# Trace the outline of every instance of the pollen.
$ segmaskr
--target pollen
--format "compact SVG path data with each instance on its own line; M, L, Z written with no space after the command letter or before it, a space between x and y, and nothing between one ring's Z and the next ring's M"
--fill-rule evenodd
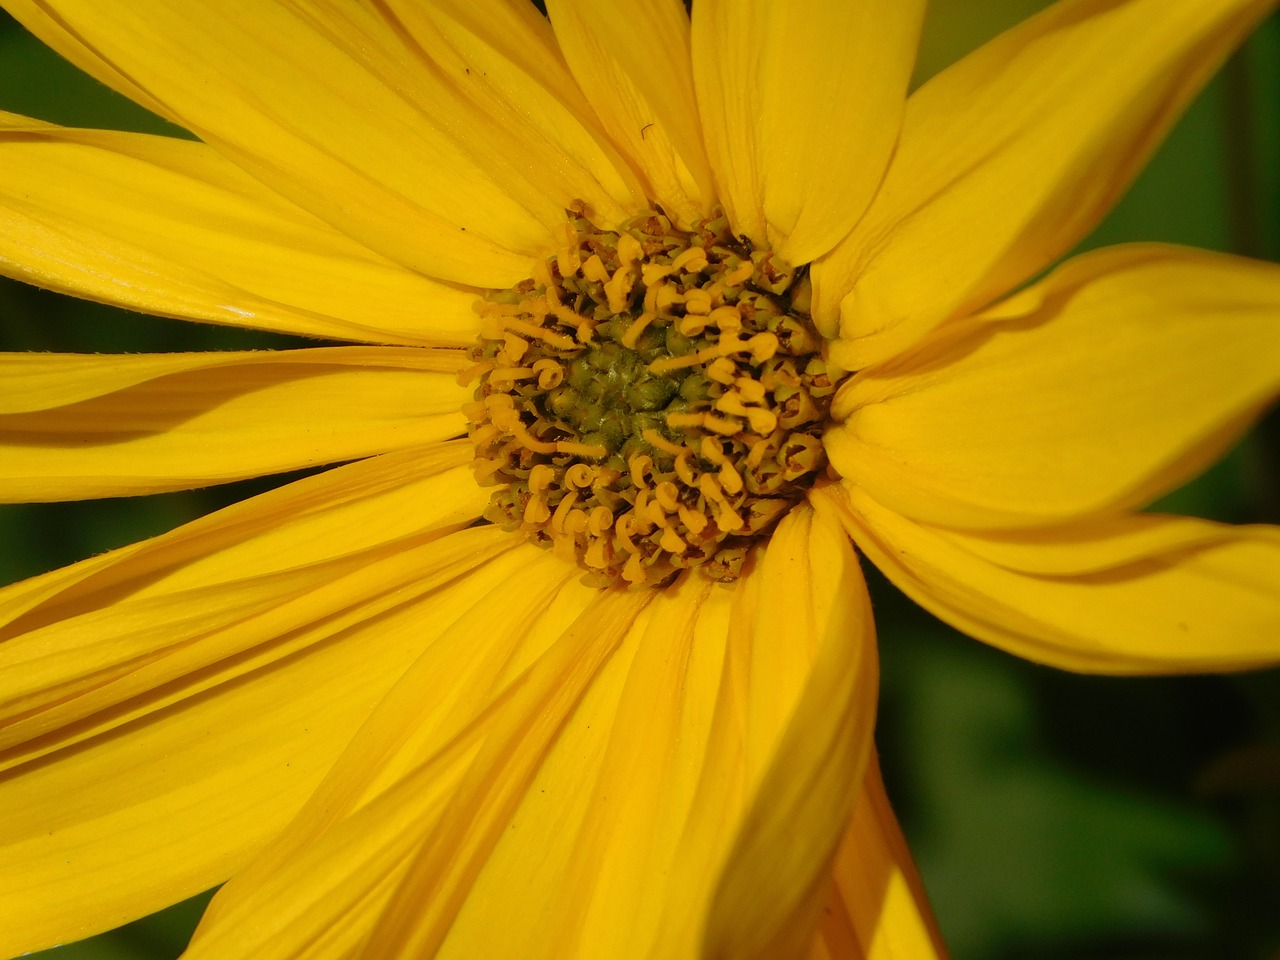
M723 215L682 230L660 211L648 211L612 231L598 230L578 211L570 211L561 251L538 265L533 277L476 303L482 329L461 382L475 385L474 400L464 407L475 449L474 473L480 485L494 487L484 518L548 548L585 569L592 583L661 584L683 569L694 568L714 580L735 580L754 541L766 535L827 468L820 436L835 387L820 351L821 341L806 313L808 277L732 234Z

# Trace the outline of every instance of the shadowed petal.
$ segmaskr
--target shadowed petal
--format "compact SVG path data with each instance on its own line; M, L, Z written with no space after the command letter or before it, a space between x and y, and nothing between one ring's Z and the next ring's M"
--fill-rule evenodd
M945 960L947 955L909 851L886 795L877 762L871 762L833 870L833 881L816 941L808 960Z

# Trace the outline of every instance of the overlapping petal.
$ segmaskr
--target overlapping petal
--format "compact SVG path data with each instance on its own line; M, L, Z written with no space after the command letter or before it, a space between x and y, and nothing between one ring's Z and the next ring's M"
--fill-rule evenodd
M923 0L806 0L782 4L743 0L703 0L693 6L693 62L700 114L720 199L737 231L773 248L788 264L802 265L829 251L857 222L879 184L896 141L924 8Z
M561 50L608 133L636 163L647 185L646 195L686 227L711 211L715 195L697 113L690 56L690 24L680 0L663 0L643 4L614 0L571 1L553 0L547 5Z
M1125 516L1100 519L1091 523L998 536L961 533L917 523L883 507L862 490L847 487L844 518L860 549L902 590L931 612L964 632L1021 656L1065 669L1116 674L1198 672L1254 668L1280 663L1280 604L1280 529L1273 526L1232 526L1179 517Z
M574 572L552 556L529 548L518 574L525 589L493 584L485 595L450 619L445 631L384 702L293 824L217 896L189 950L192 957L299 956L318 948L338 957L352 952L369 934L413 856L450 814L450 798L458 791L474 791L483 781L468 785L466 776L489 742L510 763L509 777L486 766L496 803L510 803L647 598L645 594L602 594L576 583ZM470 816L480 832L435 835L436 845L451 849L464 860L492 815L480 797L454 807L453 819ZM445 897L420 906L437 920L458 904ZM529 754L508 755L507 749L522 740Z
M1242 38L1274 4L1274 0L1066 0L1035 16L941 73L911 96L891 169L868 214L830 257L814 267L814 316L825 335L843 338L832 353L847 370L886 360L950 316L980 308L1048 266L1086 234L1117 199L1183 107Z
M522 0L444 0L427 4L409 0L389 0L380 16L392 32L403 30L411 39L410 58L423 60L428 68L410 78L422 88L416 93L420 103L482 170L486 170L527 206L552 202L560 213L578 200L602 223L611 225L644 203L643 188L621 155L612 147L567 66L547 20ZM316 3L316 18L335 28L340 43L353 22L348 4L324 0ZM369 35L371 40L386 39L388 34Z
M871 763L833 871L833 882L821 922L819 936L808 956L812 960L944 960L947 956L909 851L891 809L877 764Z
M419 446L459 435L466 427L458 407L469 397L454 376L464 361L460 353L406 348L352 348L240 353L236 352L174 355L114 355L0 354L0 377L16 391L0 401L0 501L44 501L138 494L201 486Z
M82 38L46 4L40 4L38 0L6 0L4 8L7 13L24 21L24 26L45 44L87 74L169 122L180 126L180 121L114 64L103 58L100 52L83 42Z
M38 948L113 926L225 879L297 810L361 721L423 648L437 626L419 603L436 612L471 605L477 588L458 576L511 548L511 539L492 529L459 531L482 505L477 489L457 476L468 453L464 445L387 455L295 483L155 538L0 590L0 820L0 953ZM510 567L479 573L481 583L506 582Z
M1162 248L1131 248L1078 259L1026 292L964 320L1069 248L1115 198L1181 106L1273 0L1069 0L972 56L915 94L891 171L922 0L784 4L699 0L692 29L678 2L551 1L554 29L523 0L186 2L149 0L107 11L89 0L4 0L39 34L106 83L204 137L208 145L50 126L0 115L0 269L48 287L155 313L402 346L195 357L0 357L0 373L19 388L0 400L0 492L16 499L149 492L376 454L148 541L0 591L0 949L30 949L109 926L234 875L198 931L191 960L314 956L443 957L613 958L856 957L902 960L945 955L870 754L876 677L869 602L846 530L904 591L958 627L1023 656L1073 669L1128 672L1241 668L1277 662L1280 531L1123 513L1211 460L1280 388L1280 273L1277 268ZM793 263L817 262L817 319L856 378L840 393L826 445L845 485L819 488L784 520L732 588L690 575L659 591L587 588L560 558L473 523L487 498L466 473L469 445L429 443L458 432L457 353L403 347L471 341L473 287L507 287L552 247L569 206L610 227L655 201L681 221L707 213L717 190L736 228Z
M916 519L951 526L982 527L1036 525L1143 504L1212 463L1280 390L1280 266L1170 247L1142 245L1112 248L1074 259L1041 282L973 320L941 332L914 353L856 375L841 391L832 413L841 424L827 433L827 448L837 469L885 505Z
M463 363L462 353L406 348L334 347L294 351L85 356L32 353L0 354L0 376L14 393L0 400L0 500L51 500L108 497L190 488L408 448L457 436L466 428L458 408L467 397L454 375Z
M809 530L803 510L794 511L772 536L756 586L750 692L772 708L758 714L782 733L722 871L699 956L744 957L801 956L814 938L832 861L867 768L874 720L877 680L872 612L855 555L839 529L839 515L819 496ZM714 810L724 810L724 778L708 763L702 777L714 784L712 795L700 797L698 830L703 838L713 835ZM750 699L746 700L748 733L756 712ZM810 650L811 661L798 660L794 646ZM793 709L786 709L791 688L798 688ZM748 738L745 756L751 769L752 743Z
M412 344L468 343L473 339L475 291L430 280L384 259L264 187L203 144L145 135L62 128L0 112L0 161L6 174L0 181L0 273L62 292L149 313L328 338Z
M25 726L40 730L51 724L44 712L80 718L132 696L147 683L132 670L146 658L149 640L134 635L155 608L162 653L199 651L203 667L232 654L225 629L215 644L191 647L189 639L200 634L206 618L242 621L250 614L227 615L219 595L229 590L251 613L266 611L285 630L289 616L306 616L305 611L286 612L281 604L259 606L256 598L268 596L278 580L277 596L306 596L311 589L351 575L354 590L373 562L424 544L471 522L483 507L485 495L466 479L467 443L456 443L385 455L300 481L223 510L164 535L7 587L0 595L0 637L5 660L27 664L22 677L6 672L3 715L10 720L0 744L11 745L31 736ZM323 597L308 597L318 611L348 602L335 591ZM189 635L159 622L170 617L191 618ZM243 650L271 635L265 620L259 634L245 633ZM94 648L97 635L115 634L119 639ZM165 682L181 675L180 667L166 668ZM74 688L91 698L83 702L67 695ZM93 631L78 626L80 617L94 622ZM376 592L393 589L390 580Z
M530 567L532 590L502 602L482 601L441 640L456 647L456 671L442 671L430 656L404 679L291 829L218 896L192 947L192 956L297 956L320 947L338 956L360 947L374 956L490 956L519 941L530 957L757 955L771 945L807 945L825 890L826 878L866 762L875 687L867 604L851 549L834 522L800 511L780 532L757 568L731 591L694 578L658 594L598 592L571 581L547 598L542 566L557 562L544 554Z
M570 201L580 198L612 221L637 200L624 173L569 107L500 52L503 31L530 32L529 20L516 15L514 4L493 3L486 18L445 24L423 17L409 26L385 6L355 6L318 0L301 3L187 3L152 0L110 12L97 3L68 0L51 9L43 0L24 0L9 5L15 16L54 43L91 49L70 51L73 60L97 59L108 65L103 78L128 77L120 92L144 91L161 109L274 190L391 259L434 277L499 289L529 275L530 256L545 253ZM430 49L420 45L417 30L435 28Z

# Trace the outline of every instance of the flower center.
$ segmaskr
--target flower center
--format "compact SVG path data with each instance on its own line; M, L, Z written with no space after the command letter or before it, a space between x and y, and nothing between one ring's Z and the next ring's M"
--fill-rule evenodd
M526 535L585 568L594 582L661 583L683 568L697 567L713 580L735 579L754 540L770 530L826 467L821 432L834 386L819 350L821 340L804 311L808 280L763 251L731 236L724 216L681 230L660 212L646 212L612 231L599 231L583 217L571 214L562 251L538 266L534 277L477 303L482 332L462 381L476 384L475 400L464 407L476 453L474 471L480 485L495 485L485 519Z

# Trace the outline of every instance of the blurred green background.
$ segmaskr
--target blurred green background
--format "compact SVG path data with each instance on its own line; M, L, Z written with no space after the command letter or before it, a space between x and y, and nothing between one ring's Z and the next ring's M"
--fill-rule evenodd
M1127 960L1201 958L1280 960L1280 670L1233 677L1117 679L1069 675L1019 661L960 636L923 613L873 574L884 674L879 742L889 787L956 960ZM1168 241L1280 260L1280 18L1272 17L1198 99L1121 205L1084 246L1140 240ZM185 493L85 503L0 507L0 584L154 534L285 480L291 476ZM280 347L301 340L141 317L6 282L0 284L0 349L129 352ZM181 134L72 69L0 13L0 107L60 123ZM1280 417L1274 414L1216 468L1157 507L1232 522L1280 522ZM1041 0L933 0L918 72L922 80L994 34L1045 5ZM154 960L179 954L208 897L201 897L94 939L39 955L66 960Z

